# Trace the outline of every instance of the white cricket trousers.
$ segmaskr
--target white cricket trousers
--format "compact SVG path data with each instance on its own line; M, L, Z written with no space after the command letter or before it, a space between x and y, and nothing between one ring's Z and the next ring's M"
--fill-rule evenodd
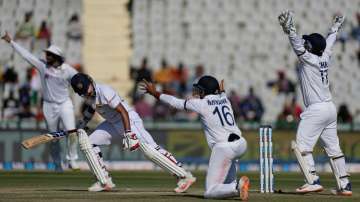
M296 141L299 148L301 152L305 154L303 157L310 171L315 173L313 175L317 176L315 172L315 163L312 154L313 148L320 137L320 143L330 158L341 157L334 161L334 165L338 168L333 171L336 176L345 177L340 179L340 183L341 187L345 187L349 181L346 167L345 160L339 144L339 140L337 134L337 111L335 105L331 102L323 102L310 105L305 110L301 115L301 121L300 121L296 137Z
M322 102L313 104L307 107L300 117L301 119L298 128L296 136L296 141L299 148L301 152L312 152L315 145L319 138L321 145L325 150L329 157L333 157L343 155L339 145L339 140L337 134L337 111L335 105L331 102Z
M204 194L204 198L224 198L231 197L239 195L236 185L237 185L236 174L237 169L235 160L240 157L244 154L247 148L247 141L242 137L236 141L230 142L225 142L217 143L213 146L209 162L209 165L206 178L206 190Z
M58 131L59 129L60 122L63 122L62 123L65 128L65 130L70 130L75 129L75 121L74 108L71 99L68 99L68 100L62 103L57 103L44 101L43 104L43 111L47 125L49 131L51 132ZM74 160L78 159L77 144L77 136L76 134L72 134L67 137L67 151L66 156L67 160Z

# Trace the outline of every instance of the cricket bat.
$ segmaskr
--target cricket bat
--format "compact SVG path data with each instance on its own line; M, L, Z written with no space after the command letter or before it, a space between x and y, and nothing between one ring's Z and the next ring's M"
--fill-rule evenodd
M26 149L30 149L39 145L42 144L49 142L52 140L56 139L60 139L68 135L77 131L77 129L71 129L73 130L64 131L50 132L50 133L34 136L23 141L22 142L22 146Z

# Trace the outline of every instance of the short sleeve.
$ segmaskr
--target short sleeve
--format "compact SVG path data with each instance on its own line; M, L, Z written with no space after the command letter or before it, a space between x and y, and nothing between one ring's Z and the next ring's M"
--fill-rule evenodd
M117 93L111 88L104 88L104 99L105 103L103 104L106 104L110 106L110 107L115 109L121 102L121 99Z
M197 99L191 98L193 99L189 99L185 100L184 105L184 109L190 111L194 111L200 113L201 113L202 107L202 103L203 103L201 99Z
M73 67L69 65L67 65L68 69L67 67L68 71L67 69L68 73L68 81L70 82L72 77L76 74L78 73L76 69Z

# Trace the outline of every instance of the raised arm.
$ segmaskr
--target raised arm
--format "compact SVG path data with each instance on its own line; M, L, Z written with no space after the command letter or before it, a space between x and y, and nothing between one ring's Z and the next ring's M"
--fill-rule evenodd
M18 53L28 62L33 65L40 71L47 67L46 66L43 62L42 62L36 57L27 50L26 49L22 47L14 41L12 39L9 35L7 31L3 37L2 35L2 39L9 43L10 43L17 53Z
M307 51L304 45L303 39L298 36L296 32L296 27L295 29L293 18L294 14L290 11L288 10L281 13L278 18L279 22L283 29L284 33L288 35L290 43L295 53L301 61L312 64L312 63L316 62L316 60L312 54Z
M330 55L332 50L332 48L336 40L337 34L340 29L341 28L343 23L345 19L345 16L339 15L338 15L334 17L333 23L329 31L328 35L326 39L326 47L324 51L325 54Z
M292 12L287 10L288 11L283 11L278 17L279 22L283 29L284 33L288 35L289 37L290 43L293 48L293 49L297 56L299 56L303 55L306 51L302 39L297 35L293 20L293 14Z

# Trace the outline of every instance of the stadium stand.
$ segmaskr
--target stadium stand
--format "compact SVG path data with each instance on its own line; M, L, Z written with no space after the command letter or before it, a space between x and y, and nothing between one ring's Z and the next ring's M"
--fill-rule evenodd
M63 0L59 1L51 0L0 0L0 29L2 35L6 31L20 44L27 49L40 58L44 58L43 51L50 43L55 44L61 48L65 54L66 62L76 67L82 67L82 40L74 40L67 35L70 30L70 20L73 15L82 16L83 0ZM9 93L8 89L14 92L15 98L21 100L25 96L30 96L36 100L31 102L32 108L36 108L31 111L38 111L40 98L33 92L39 90L31 88L40 85L38 80L35 79L36 75L36 71L30 70L31 66L8 45L2 44L0 47L0 57L1 73L5 73L9 69L13 69L16 75L15 83L11 89L5 86L9 86L6 82L7 78L3 78L2 83L5 87L0 89L0 98L2 101L0 105L1 111L5 110L2 105L8 98ZM28 85L31 86L30 92L22 91L24 95L20 92L18 97L18 90ZM45 24L43 34L39 31L42 24ZM14 113L17 113L22 110L21 107ZM80 31L81 36L81 24L79 24ZM4 118L2 113L0 120Z
M44 0L18 0L10 1L2 0L0 3L1 23L0 21L2 31L7 30L11 35L15 36L18 27L23 21L25 12L31 12L33 16L32 22L36 30L34 34L35 36L42 21L47 21L51 28L52 39L51 42L61 47L72 64L81 63L81 47L81 43L77 44L68 44L66 35L68 22L71 16L75 14L81 15L82 7L82 1L76 1L66 0L62 1ZM15 68L21 73L28 65L24 60L19 57L15 56L13 49L11 47L1 46L0 50L2 54L0 54L0 60L2 64L9 61L13 60ZM42 53L41 51L33 49L32 51L40 57ZM30 42L24 46L31 49Z
M251 85L264 102L266 111L262 120L269 121L274 121L282 109L283 104L287 98L285 95L279 95L266 87L266 83L276 77L276 71L283 70L291 80L297 81L295 64L296 58L290 47L287 39L277 22L277 14L285 8L291 8L296 14L296 23L299 33L303 34L315 32L319 32L326 35L332 20L333 15L337 12L345 13L347 17L347 22L343 30L344 33L350 33L352 27L357 25L356 13L359 12L360 0L341 0L333 1L321 0L315 1L309 0L297 1L296 7L293 0L255 0L251 1L241 0L181 0L177 1L155 0L134 0L132 6L132 25L133 47L134 51L131 60L132 66L140 66L142 58L147 57L150 69L156 70L160 65L161 59L165 58L171 65L176 65L180 62L184 62L192 74L196 65L201 64L205 67L205 73L215 75L220 79L225 79L227 89L232 89L244 95ZM346 43L346 48L342 50L340 42L334 46L333 64L329 74L334 101L339 105L345 102L349 107L352 114L360 107L360 82L355 82L360 80L360 71L356 55L360 44L350 38ZM298 90L298 97L301 97Z

